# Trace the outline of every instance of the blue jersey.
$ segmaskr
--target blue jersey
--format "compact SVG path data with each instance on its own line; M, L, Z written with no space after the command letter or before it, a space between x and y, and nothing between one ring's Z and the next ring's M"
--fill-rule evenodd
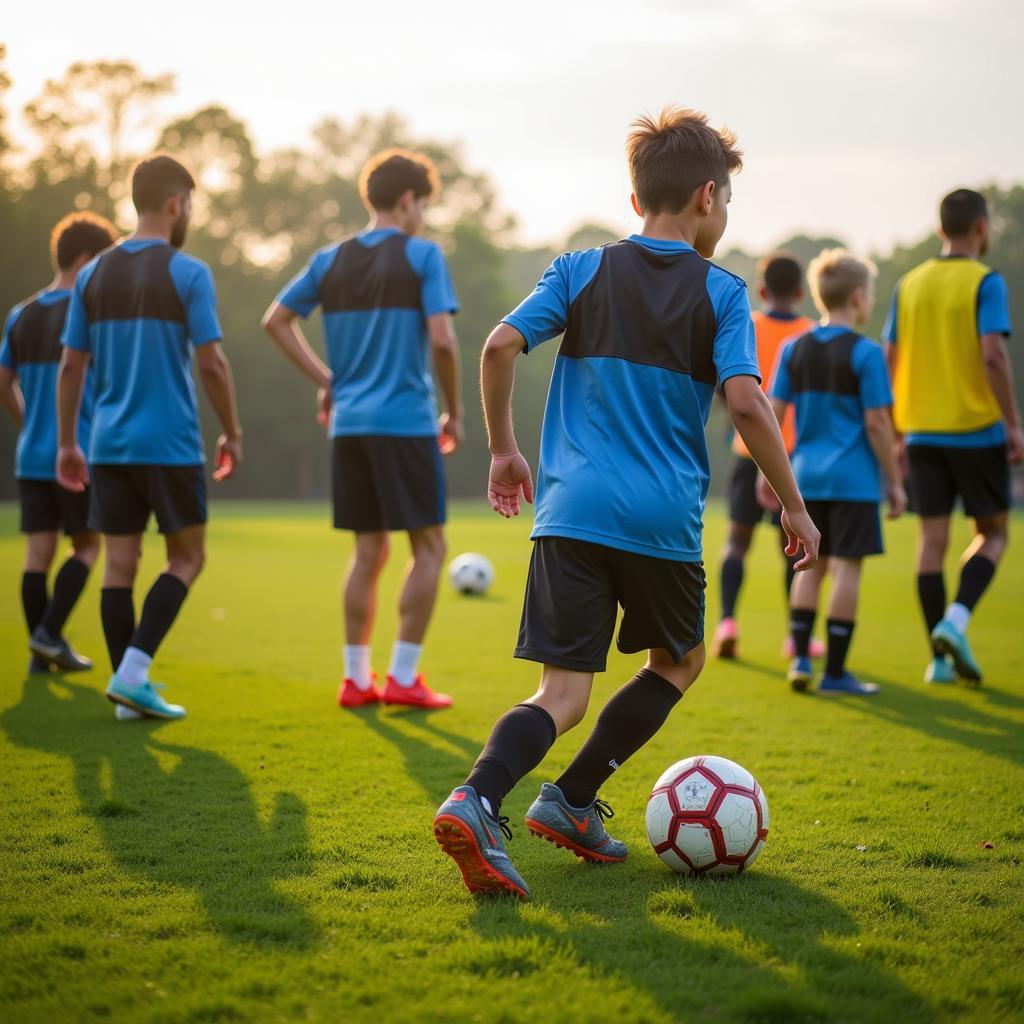
M459 306L442 251L435 243L388 228L370 231L318 251L307 265L278 296L279 303L305 318L318 306L322 307L327 358L332 374L332 413L330 431L332 437L360 435L437 436L438 414L430 365L426 318L437 314L458 312Z
M221 339L213 280L208 265L156 239L127 240L107 250L85 266L77 278L61 341L69 348L90 353L95 370L95 401L91 444L87 453L92 464L196 465L204 461L194 380L191 369L193 347Z
M527 299L503 321L523 334L527 351L564 332L552 377L542 431L534 537L551 536L574 538L651 556L689 562L701 560L703 517L710 475L705 428L717 382L742 374L761 379L745 282L703 259L689 245L634 235L618 243L559 256Z
M892 406L892 393L883 349L877 343L845 327L823 326L786 343L778 356L771 387L772 397L796 406L796 444L791 457L795 476L804 498L812 500L879 501L881 497L881 470L868 439L864 419L866 409Z
M16 454L16 475L19 479L56 480L57 422L56 399L57 377L61 353L60 339L71 292L64 289L53 289L42 292L13 308L7 319L0 344L0 365L15 372L24 398L24 423L18 439ZM90 435L93 403L91 369L86 380L81 407L79 432L85 446Z

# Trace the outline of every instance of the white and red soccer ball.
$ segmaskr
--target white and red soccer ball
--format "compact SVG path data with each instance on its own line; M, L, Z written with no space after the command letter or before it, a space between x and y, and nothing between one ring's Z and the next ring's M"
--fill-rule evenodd
M722 757L702 755L680 761L668 768L656 782L647 804L646 823L648 836L656 853L672 870L682 874L736 874L749 867L759 855L768 836L769 810L765 795L752 775L738 764Z

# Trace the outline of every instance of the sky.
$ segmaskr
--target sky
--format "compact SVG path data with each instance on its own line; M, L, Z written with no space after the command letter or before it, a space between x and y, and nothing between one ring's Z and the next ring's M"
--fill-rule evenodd
M494 180L502 207L517 217L523 244L559 243L580 223L597 221L623 233L636 229L622 147L632 118L671 103L700 108L738 134L746 165L735 181L727 244L760 251L797 232L838 236L862 252L888 252L895 243L916 241L933 226L938 198L955 186L1024 181L1024 59L1024 4L1017 0L689 0L520 0L507 6L454 0L431 4L399 0L376 4L292 0L285 6L182 0L163 8L111 0L48 0L43 18L32 4L6 5L0 37L8 46L9 107L16 112L74 60L131 59L148 74L174 72L178 91L164 103L170 117L219 101L245 121L260 151L305 144L312 125L327 115L347 122L362 113L400 112L418 136L460 142L467 165Z

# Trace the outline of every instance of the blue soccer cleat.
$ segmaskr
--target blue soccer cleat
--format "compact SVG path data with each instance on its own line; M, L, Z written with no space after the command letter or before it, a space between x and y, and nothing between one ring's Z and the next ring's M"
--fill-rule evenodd
M945 656L937 656L929 663L924 676L924 682L928 684L950 684L955 682L956 674L953 667Z
M952 660L958 675L970 684L980 685L982 678L982 671L971 651L965 634L944 618L937 625L930 635L934 647L940 654L949 656Z
M493 895L512 894L523 900L530 899L530 892L525 882L513 866L504 845L503 833L511 839L511 831L507 824L507 818L495 819L486 812L474 788L469 786L461 786L456 788L438 810L434 820L434 835L444 853L455 861L470 892Z
M810 657L797 657L792 659L787 676L793 690L797 692L803 692L807 690L809 684L813 677L813 669Z
M569 850L585 860L596 863L611 863L624 861L628 851L626 844L611 837L604 826L604 819L614 817L610 807L600 799L583 808L574 808L569 805L559 787L545 782L539 795L526 813L525 823L531 834L552 842L557 846Z
M147 681L139 686L129 686L115 673L111 678L106 691L107 699L115 703L127 707L146 716L168 720L180 720L187 715L184 707L166 702L157 690L164 688L160 684Z
M838 676L832 676L826 673L820 679L817 689L818 693L829 695L860 695L864 696L877 694L879 690L878 685L871 683L864 683L848 672Z

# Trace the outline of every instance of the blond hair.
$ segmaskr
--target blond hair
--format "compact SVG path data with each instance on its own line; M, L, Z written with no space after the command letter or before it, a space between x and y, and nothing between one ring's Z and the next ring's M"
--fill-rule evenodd
M854 292L859 288L867 288L877 275L877 268L873 262L855 257L848 250L840 248L822 250L808 265L807 276L814 303L822 313L842 308L848 304Z

